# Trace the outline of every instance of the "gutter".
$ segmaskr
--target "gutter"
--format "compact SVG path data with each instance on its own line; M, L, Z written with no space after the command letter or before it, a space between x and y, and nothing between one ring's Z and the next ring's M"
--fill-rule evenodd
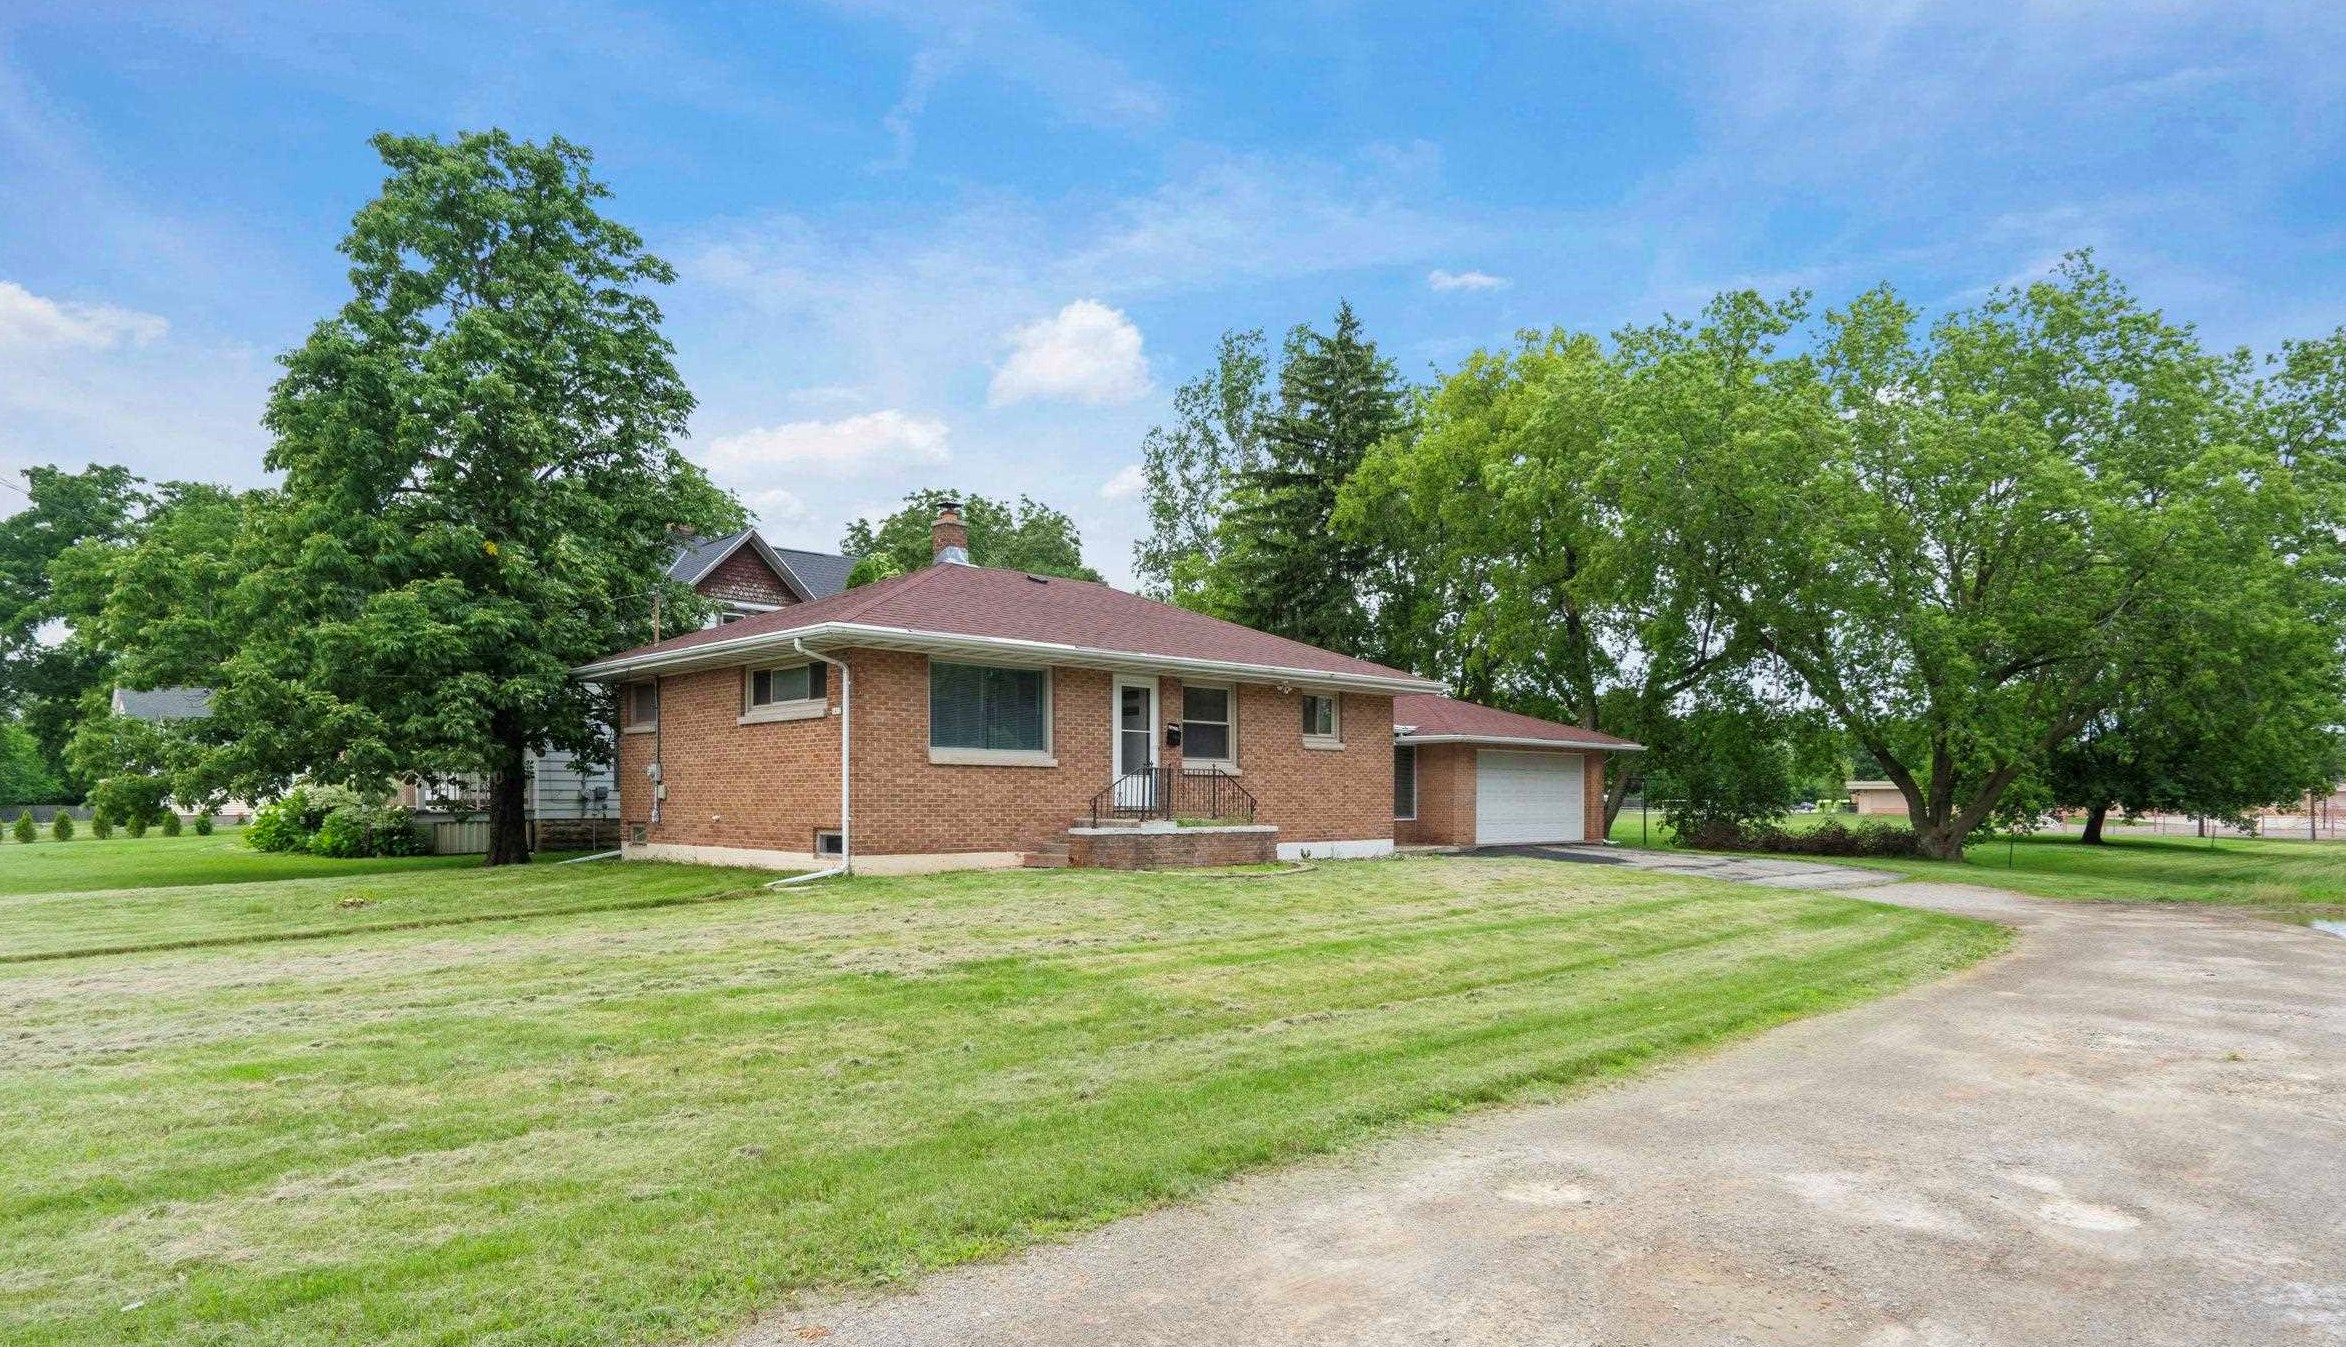
M1441 693L1446 689L1436 681L1406 676L1368 675L1097 648L1011 638L966 635L854 623L830 622L785 632L762 632L634 658L612 658L576 667L571 675L589 681L605 681L659 671L722 666L737 656L767 649L794 649L807 654L805 641L952 653L961 650L1029 658L1041 663L1112 669L1145 668L1156 671L1318 688L1390 693Z
M1604 743L1540 738L1461 734L1404 734L1396 736L1396 743L1411 745L1436 744L1478 744L1610 752L1628 752L1645 751L1644 746L1624 741Z
M765 885L769 889L792 886L826 878L852 874L851 789L851 728L852 672L847 663L808 649L802 640L792 642L798 653L837 669L840 675L840 744L841 766L840 801L840 864L827 869L783 878Z

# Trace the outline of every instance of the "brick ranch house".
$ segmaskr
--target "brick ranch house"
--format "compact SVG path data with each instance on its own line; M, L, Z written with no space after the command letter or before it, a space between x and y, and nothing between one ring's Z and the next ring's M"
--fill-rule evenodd
M967 565L966 528L950 508L935 523L936 564L907 575L641 647L580 668L579 677L616 686L620 711L617 776L625 856L799 869L849 864L863 874L1046 864L1130 866L1389 854L1401 828L1411 840L1475 841L1471 727L1442 734L1451 702L1427 679L1091 583ZM1548 737L1528 751L1580 784L1620 742L1597 745ZM1423 742L1395 741L1396 697L1427 723ZM1540 841L1586 834L1586 805L1579 804ZM1410 814L1422 793L1430 813L1397 823L1407 759ZM1535 801L1583 798L1533 789Z

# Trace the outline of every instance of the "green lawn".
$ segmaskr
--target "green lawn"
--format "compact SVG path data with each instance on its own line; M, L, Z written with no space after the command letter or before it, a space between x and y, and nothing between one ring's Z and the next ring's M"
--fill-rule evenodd
M102 842L88 836L88 823L80 823L81 835L62 844L47 837L28 845L0 837L0 895L76 892L169 885L207 885L316 876L343 876L383 871L478 866L481 858L460 856L341 860L314 856L262 853L245 844L237 831L224 830L207 837L187 833L175 838L154 834L136 839L119 836Z
M807 1289L890 1281L1192 1194L1235 1172L1344 1146L1379 1131L1493 1100L1538 1097L1946 972L2001 948L2006 934L1982 923L1834 898L1539 862L1422 859L1322 865L1309 873L1241 879L1032 870L848 882L773 893L745 887L764 875L639 864L371 877L379 908L413 900L438 913L567 905L607 884L669 898L740 890L732 901L0 965L0 1339L13 1343L660 1343L720 1332ZM220 927L174 909L207 891L83 900L114 913L100 938ZM292 880L243 897L282 927L310 919L332 883ZM0 909L0 941L34 944L61 908L46 902Z
M2112 837L2100 846L2085 846L2072 835L1978 841L1963 862L1854 858L1845 863L1932 879L1996 886L2043 897L2095 901L2177 902L2235 906L2293 920L2346 916L2346 843L2250 839L2203 840L2128 836ZM1611 838L1628 846L1639 843L1638 818L1626 813L1616 821ZM1651 823L1651 845L1668 846L1670 836L1657 817ZM1817 816L1794 816L1799 824L1815 826Z

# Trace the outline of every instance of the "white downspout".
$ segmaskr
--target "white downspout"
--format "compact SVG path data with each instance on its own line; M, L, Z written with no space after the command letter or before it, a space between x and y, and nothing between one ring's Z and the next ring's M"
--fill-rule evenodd
M800 639L792 641L793 647L800 654L838 670L840 674L841 725L840 738L841 761L840 818L841 855L839 864L830 868L784 878L765 885L769 889L805 883L820 879L852 874L851 793L851 735L852 671L846 663L811 650Z

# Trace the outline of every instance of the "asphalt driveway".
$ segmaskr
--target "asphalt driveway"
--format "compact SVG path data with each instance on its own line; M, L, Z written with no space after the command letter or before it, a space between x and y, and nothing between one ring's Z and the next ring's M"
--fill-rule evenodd
M1216 1199L1127 1221L1004 1263L939 1275L910 1295L810 1308L759 1326L745 1342L855 1344L1925 1344L2346 1344L2346 939L2207 911L2051 903L1961 886L1898 882L1804 862L1761 862L1738 877L1987 916L2024 929L2017 950L1961 977L1780 1030L1706 1059L1562 1104L1498 1111L1361 1155L1232 1184Z

